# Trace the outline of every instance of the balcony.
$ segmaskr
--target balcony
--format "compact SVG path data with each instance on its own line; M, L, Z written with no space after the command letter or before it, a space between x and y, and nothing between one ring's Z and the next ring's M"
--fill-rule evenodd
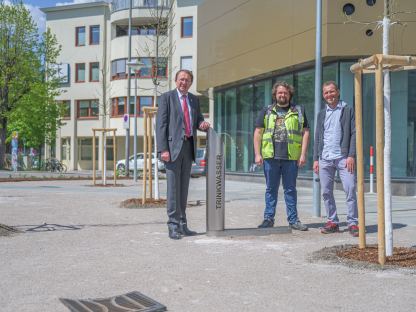
M168 8L170 6L171 0L132 0L132 8L151 8L164 7ZM130 4L130 0L113 0L112 3L111 7L111 11L112 13L118 11L129 9Z

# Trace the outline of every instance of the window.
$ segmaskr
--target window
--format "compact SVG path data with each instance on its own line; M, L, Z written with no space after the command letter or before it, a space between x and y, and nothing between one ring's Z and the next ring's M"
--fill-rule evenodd
M153 77L157 69L157 76L160 77L167 77L167 58L158 58L158 66L156 70L155 59L155 58L146 57L144 58L140 58L140 60L144 65L140 70L139 77L145 78L149 78Z
M118 97L112 99L112 116L120 116L124 115L125 111L125 97Z
M75 70L76 74L75 81L78 82L85 82L85 64L83 63L78 63L76 64L75 65Z
M181 58L181 65L180 69L184 69L192 71L192 56L184 56L182 57Z
M202 95L197 98L199 98L200 108L201 113L207 116L209 116L209 98L206 96Z
M69 74L70 70L69 68L69 64L65 63L60 63L62 64L51 64L51 66L54 72L52 73L53 78L58 79L60 83L69 83Z
M66 137L68 138L62 138L61 141L61 159L62 161L66 160L70 160L70 138Z
M143 114L143 108L146 107L152 107L153 105L153 97L151 96L143 96L139 97L140 112L139 115L142 116Z
M157 33L157 25L151 24L147 24L143 25L132 25L131 34L134 35L156 35ZM128 26L126 25L116 25L116 37L128 36ZM159 30L159 34L162 35L167 35L167 31L166 27L160 27Z
M76 40L75 45L78 46L85 46L85 27L83 26L81 27L76 27Z
M134 115L134 109L135 101L134 96L131 96L130 98L129 105L130 103L129 111L129 115L135 116ZM137 107L137 109L136 113L140 112L139 111L139 107Z
M70 119L71 115L71 104L70 106L71 101L69 100L65 100L61 101L58 101L58 105L62 106L61 107L62 113L62 118L65 119Z
M167 77L167 58L158 58L157 76L160 77ZM155 68L154 72L156 70Z
M78 138L79 152L79 159L82 161L91 161L92 159L92 138L80 138L79 140ZM95 151L96 160L98 160L98 145L96 142ZM96 141L97 143L98 139L97 137Z
M143 0L143 3L145 7L149 7L152 8L157 7L157 0Z
M116 79L125 78L127 77L126 70L126 59L118 59L120 60L115 60L111 62L111 75L112 79Z
M82 119L83 118L97 118L99 113L98 100L79 100L77 101L78 109L78 118Z
M106 138L106 160L109 161L113 161L114 159L114 152L113 139L111 138Z
M152 63L152 58L147 57L145 58L140 58L140 60L144 65L140 70L140 72L139 76L142 77L151 77L152 75L152 67L153 61Z
M100 26L98 25L93 25L95 26L90 26L90 45L98 45L100 41Z
M193 35L193 17L182 17L181 22L181 37L192 37Z
M128 27L123 25L116 25L116 37L127 36L128 34Z
M157 33L156 27L152 25L144 25L137 27L137 33L140 35L156 35Z
M90 68L89 77L91 82L98 82L99 80L99 62L93 62L95 63L90 63Z

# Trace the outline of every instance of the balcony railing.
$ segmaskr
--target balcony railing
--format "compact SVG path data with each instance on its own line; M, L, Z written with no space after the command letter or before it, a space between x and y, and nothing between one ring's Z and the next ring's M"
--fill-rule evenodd
M171 0L132 0L132 8L152 8L165 7L169 7ZM130 0L113 0L111 6L111 11L114 12L129 9L130 4Z

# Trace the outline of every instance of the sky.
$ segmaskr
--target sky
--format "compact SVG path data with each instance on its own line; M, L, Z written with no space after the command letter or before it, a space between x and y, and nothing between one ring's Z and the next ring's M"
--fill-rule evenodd
M46 25L45 27L46 22L44 13L40 11L40 8L50 7L60 5L65 5L78 3L95 2L103 0L23 0L23 2L28 9L29 9L34 20L38 24L39 32L42 33L45 31Z

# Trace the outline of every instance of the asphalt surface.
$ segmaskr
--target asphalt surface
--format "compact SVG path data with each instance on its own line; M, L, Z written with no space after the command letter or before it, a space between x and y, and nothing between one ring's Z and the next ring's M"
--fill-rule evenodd
M189 227L201 234L174 242L167 237L166 212L164 208L139 209L119 208L120 202L128 198L141 197L141 183L121 179L122 187L93 187L90 180L67 181L0 182L0 223L18 228L22 234L0 237L0 312L21 311L57 312L69 310L57 299L62 298L80 299L109 297L133 291L138 291L163 304L171 311L415 311L415 297L416 275L395 269L375 270L353 268L338 264L310 260L310 254L324 247L346 244L357 244L358 240L346 232L329 235L319 234L319 228L326 218L312 217L312 189L298 188L298 208L301 221L309 226L309 231L264 236L212 237L205 236L205 178L191 179L189 200L191 204L202 203L188 208ZM264 205L264 184L226 181L226 228L254 228L261 223ZM412 197L393 197L394 246L416 246L416 199ZM367 243L377 243L376 195L366 194ZM277 225L287 225L282 193L278 196ZM344 193L336 192L341 221L345 221ZM161 196L165 197L165 181L161 181Z

